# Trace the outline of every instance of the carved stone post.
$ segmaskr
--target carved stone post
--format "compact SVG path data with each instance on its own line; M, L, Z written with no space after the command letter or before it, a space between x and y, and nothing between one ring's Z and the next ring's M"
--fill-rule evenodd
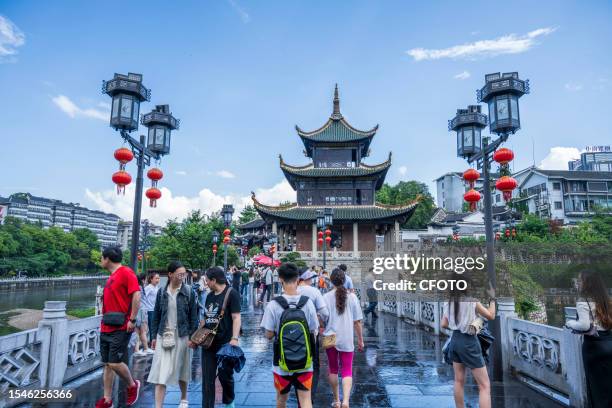
M511 353L513 353L513 334L509 331L508 318L517 318L517 314L515 312L515 303L513 298L498 298L497 303L497 313L500 320L500 333L502 337L500 343L502 347L502 358L503 370L506 372L510 372L510 367Z
M44 385L47 388L59 388L62 386L68 358L68 321L66 315L66 301L46 301L43 312L43 317L38 326L39 330L49 330L50 334L49 351L46 357L40 356L48 359L46 382Z
M102 313L102 307L103 291L104 287L102 285L98 285L96 291L95 313L95 315L101 315Z

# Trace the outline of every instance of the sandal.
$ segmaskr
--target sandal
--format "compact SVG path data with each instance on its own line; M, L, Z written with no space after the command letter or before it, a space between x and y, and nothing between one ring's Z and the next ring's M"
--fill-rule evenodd
M336 401L331 404L331 408L341 408L341 404L340 401Z

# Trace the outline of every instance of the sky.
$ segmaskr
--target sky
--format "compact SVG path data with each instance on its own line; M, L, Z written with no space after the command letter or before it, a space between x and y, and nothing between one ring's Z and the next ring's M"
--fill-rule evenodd
M112 153L124 143L109 125L109 97L101 93L101 82L116 73L138 72L144 74L144 84L152 90L152 102L141 105L141 113L150 111L156 104L169 104L174 115L181 120L181 128L173 134L171 152L159 165L166 175L160 182L163 196L154 210L146 206L143 215L159 223L199 208L208 214L230 201L239 208L250 202L250 191L255 191L259 200L273 205L296 197L279 168L278 153L289 164L300 165L308 163L294 125L310 131L321 126L331 114L334 83L339 85L342 113L353 126L366 130L380 124L367 163L383 162L392 150L394 160L386 181L416 180L426 183L435 194L433 180L446 172L466 170L467 163L456 157L455 137L446 129L457 108L476 103L476 89L483 86L486 73L518 71L521 78L530 80L531 92L520 100L522 128L506 145L515 151L514 171L532 165L562 169L588 145L612 145L609 123L612 86L612 3L605 1L423 2L391 1L258 1L254 0L162 1L0 1L0 129L1 197L21 191L80 204L131 218L133 183L124 196L117 196L110 176L119 168ZM135 177L134 163L126 169Z

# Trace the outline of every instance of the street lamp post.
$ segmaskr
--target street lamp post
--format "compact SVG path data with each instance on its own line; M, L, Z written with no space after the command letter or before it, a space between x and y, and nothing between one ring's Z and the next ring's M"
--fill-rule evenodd
M225 227L224 234L223 242L224 246L224 272L227 273L227 251L228 245L231 240L229 236L231 232L229 229L232 221L232 217L234 212L234 207L230 204L224 204L222 210L222 215Z
M213 266L216 266L216 261L217 245L219 238L220 235L218 231L214 230L212 233L213 247Z
M484 216L486 244L486 268L490 288L496 291L495 256L494 246L495 240L493 229L490 171L493 152L513 134L520 129L519 98L523 95L529 93L529 80L520 80L517 72L500 74L496 73L485 75L485 84L477 93L477 101L487 103L489 110L488 121L490 132L498 135L497 139L491 142L489 137L481 138L481 131L487 124L487 116L480 112L480 105L472 105L465 109L459 109L455 117L449 121L449 130L457 131L457 155L465 159L470 163L476 163L483 171ZM495 347L493 347L492 372L492 380L499 381L503 379L503 367L501 349L501 334L500 321L497 317L492 323L492 332L495 339Z
M138 141L129 134L138 130L140 106L141 102L150 100L150 90L142 85L142 74L128 73L127 75L115 73L111 80L103 81L102 91L112 98L110 126L119 131L122 138L129 144L137 162L137 174L133 216L132 235L130 259L130 265L135 271L137 267L137 254L139 246L140 232L140 224L142 205L143 177L144 167L151 165L151 159L158 160L163 156L169 153L171 131L179 128L180 121L172 116L167 105L159 105L151 112L142 116L142 124L149 129L147 143L144 135L140 135Z
M331 232L329 228L333 223L333 208L326 208L323 210L317 210L317 227L322 230L325 230L325 236L322 243L323 247L323 270L326 270L326 250L327 246L331 241Z

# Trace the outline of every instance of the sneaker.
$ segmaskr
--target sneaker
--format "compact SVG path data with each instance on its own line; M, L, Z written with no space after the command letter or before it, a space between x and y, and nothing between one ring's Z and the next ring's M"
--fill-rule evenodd
M139 357L144 356L146 355L145 351L140 350L138 351L133 354L134 356L138 356Z
M141 382L138 380L134 380L135 383L134 386L130 387L127 388L127 394L126 403L129 407L135 404L139 397L139 393L141 385Z
M178 406L178 408L188 408L188 401L186 400L181 400Z
M155 351L153 349L149 348L146 350L146 354L151 355L155 353Z
M96 408L113 408L113 404L111 399L111 401L107 402L103 396L102 398L97 401L95 407Z

